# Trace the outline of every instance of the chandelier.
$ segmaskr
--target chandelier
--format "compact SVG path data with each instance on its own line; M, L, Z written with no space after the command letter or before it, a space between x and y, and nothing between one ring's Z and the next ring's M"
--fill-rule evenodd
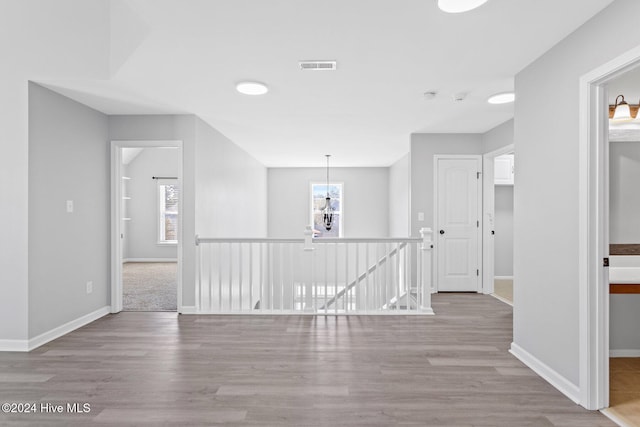
M333 223L333 209L331 203L329 188L329 161L330 155L325 155L327 159L327 171L326 192L325 205L322 211L323 215L323 225L327 231L331 230Z

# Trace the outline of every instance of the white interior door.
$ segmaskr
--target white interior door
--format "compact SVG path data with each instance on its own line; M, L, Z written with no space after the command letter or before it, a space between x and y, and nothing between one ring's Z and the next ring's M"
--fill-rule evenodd
M480 248L481 188L480 181L481 161L480 156L471 156L467 157L436 157L436 234L437 272L437 291L454 292L480 292Z

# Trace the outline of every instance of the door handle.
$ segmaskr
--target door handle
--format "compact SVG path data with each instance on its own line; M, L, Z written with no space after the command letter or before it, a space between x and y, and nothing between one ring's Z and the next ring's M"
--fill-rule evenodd
M441 235L446 233L445 232L444 230L440 230L439 232Z

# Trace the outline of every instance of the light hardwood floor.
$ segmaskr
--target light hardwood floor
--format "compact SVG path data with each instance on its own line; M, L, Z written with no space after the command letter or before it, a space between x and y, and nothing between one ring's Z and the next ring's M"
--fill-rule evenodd
M628 426L640 426L640 358L610 358L610 406L607 412Z
M352 316L348 317L266 316L179 316L169 313L122 313L105 317L30 353L0 353L0 402L91 403L89 414L0 414L0 425L58 425L119 424L302 426L379 426L406 425L425 426L614 426L605 416L578 407L507 352L512 338L512 308L489 296L474 294L442 294L432 297L436 316Z

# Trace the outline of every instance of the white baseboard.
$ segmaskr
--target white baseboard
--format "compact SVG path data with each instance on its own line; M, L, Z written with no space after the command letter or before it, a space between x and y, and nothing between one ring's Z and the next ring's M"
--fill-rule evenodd
M494 280L513 280L513 276L494 276Z
M177 262L177 258L125 258L124 260L123 258L123 263L127 263L146 262L150 263L159 262Z
M516 344L512 342L509 352L512 354L536 373L577 404L579 404L580 398L580 392L579 387L574 384L561 375L556 371Z
M617 350L610 350L609 355L611 357L627 357L640 358L640 349L619 349Z
M0 342L0 352L24 352L28 351L28 340L16 340L2 339Z
M87 314L28 340L0 340L0 351L8 351L27 352L47 343L85 325L90 323L110 313L110 306L105 306L91 313Z
M30 351L55 339L67 334L100 318L110 313L110 306L105 306L91 313L87 314L53 329L37 336L28 341L28 349L22 351Z
M195 306L182 306L178 311L178 313L183 314L197 314L197 311Z

